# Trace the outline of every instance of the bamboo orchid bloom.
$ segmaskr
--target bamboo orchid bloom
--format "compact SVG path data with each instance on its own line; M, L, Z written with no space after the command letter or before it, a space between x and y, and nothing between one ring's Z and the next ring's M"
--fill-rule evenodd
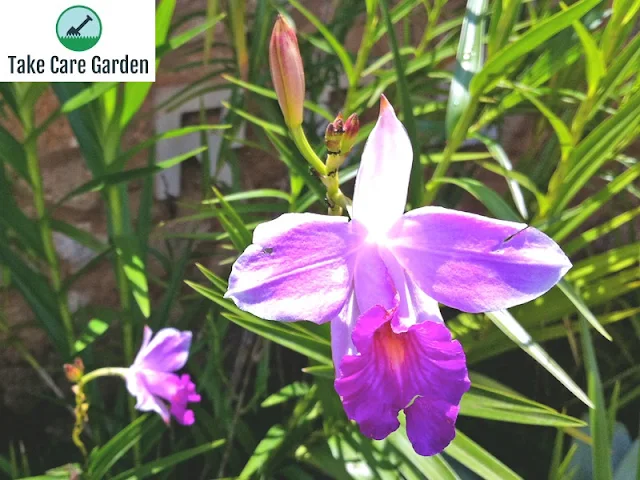
M423 207L404 213L413 154L410 140L387 100L382 96L379 118L365 146L356 180L352 219L311 214L285 214L256 228L252 243L234 264L226 295L240 308L262 318L281 321L308 320L317 323L331 321L332 351L336 374L335 386L349 418L356 421L365 435L375 439L384 438L399 427L398 411L405 410L408 437L420 455L433 455L443 450L455 436L455 423L461 398L470 386L462 345L453 340L441 317L438 302L466 312L493 311L528 302L552 288L572 266L557 244L543 233L525 225L437 207Z
M195 421L194 412L187 408L188 404L200 402L201 398L196 392L195 385L187 374L179 376L174 373L184 367L188 358L192 335L190 331L181 331L171 328L160 329L152 340L152 330L145 325L143 336L143 342L132 366L128 368L125 376L127 387L131 395L137 398L136 409L143 411L153 411L159 414L167 425L172 414L181 425L192 425Z

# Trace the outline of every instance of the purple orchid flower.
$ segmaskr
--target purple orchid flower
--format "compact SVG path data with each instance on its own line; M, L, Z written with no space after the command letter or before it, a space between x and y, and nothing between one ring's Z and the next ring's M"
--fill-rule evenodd
M187 374L179 376L173 373L184 367L188 358L192 335L190 331L181 331L171 328L160 329L152 340L152 329L145 325L142 345L133 363L126 373L126 381L128 392L137 398L136 409L143 411L153 411L159 414L167 425L172 414L181 425L192 425L195 420L194 412L187 408L188 403L195 403L200 402L201 398L196 392L195 385Z
M453 440L460 399L470 386L463 349L458 341L453 340L441 317L438 302L466 312L493 311L528 302L552 288L572 266L557 244L543 233L525 225L437 207L422 207L404 214L413 153L410 140L387 100L382 96L379 119L366 144L356 181L351 222L347 218L308 214L285 214L256 228L252 243L234 264L226 295L242 309L263 318L282 321L309 320L319 324L331 320L332 351L336 374L335 387L342 400L347 416L358 423L364 435L381 440L399 427L398 412L404 409L408 436L418 454L430 456L441 451Z

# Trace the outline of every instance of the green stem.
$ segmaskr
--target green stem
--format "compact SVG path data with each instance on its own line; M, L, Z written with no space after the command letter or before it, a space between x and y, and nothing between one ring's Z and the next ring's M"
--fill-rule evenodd
M62 279L59 262L56 251L49 217L46 207L42 177L37 151L37 137L32 135L34 128L34 115L32 110L27 112L20 112L26 140L24 146L27 162L27 167L32 187L34 204L36 211L38 225L46 259L49 269L49 275L52 287L55 293L58 308L67 340L68 354L73 352L75 339L71 314L68 307L66 296L62 292Z
M313 150L305 135L301 125L290 128L290 132L295 143L300 152L311 166L321 175L327 175L327 170L324 164Z
M78 387L82 388L88 383L100 377L111 376L125 377L129 369L121 367L104 367L92 371L82 376L78 383Z

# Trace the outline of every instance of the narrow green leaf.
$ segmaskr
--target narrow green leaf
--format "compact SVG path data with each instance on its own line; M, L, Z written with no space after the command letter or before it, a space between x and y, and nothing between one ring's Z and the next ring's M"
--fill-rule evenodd
M267 98L277 100L276 92L272 89L265 88L258 85L243 81L227 74L223 74L222 77L226 80L234 84ZM328 121L332 123L336 116L321 106L308 100L305 100L304 107L320 115Z
M141 255L141 250L137 236L133 235L122 235L114 238L114 243L116 248L116 252L122 261L125 275L129 284L135 300L145 318L149 318L151 311L147 278L145 264L144 260Z
M613 179L609 184L596 194L588 198L581 203L576 215L564 222L559 222L557 227L550 229L547 233L553 237L556 242L560 242L566 238L588 219L592 215L601 210L602 206L617 194L623 190L640 176L640 163L638 163Z
M594 478L601 480L609 480L613 477L611 468L611 444L609 436L609 428L607 422L607 413L597 360L587 320L581 317L580 322L582 343L589 394L593 406L589 413L591 433L593 440L593 452L592 459Z
M476 133L475 137L483 142L496 161L502 168L508 172L512 172L513 168L512 164L507 154L501 145L490 138ZM524 219L528 219L529 215L522 191L518 182L505 174L505 179L515 205L520 215Z
M181 163L204 151L208 147L198 147L198 148L168 160L163 161L151 166L128 170L120 172L110 173L97 177L67 193L64 197L57 202L56 207L61 206L69 200L84 193L100 191L107 187L150 176Z
M457 123L462 114L468 107L471 100L471 95L469 88L473 76L481 70L484 63L484 38L486 27L486 11L489 0L467 0L465 15L463 20L456 58L456 66L450 88L445 120L447 138L450 139Z
M0 125L0 159L12 167L27 183L31 184L30 176L27 170L27 165L26 154L21 143L16 140L4 127Z
M454 441L443 451L483 478L489 480L497 479L504 480L521 480L522 478L483 448L457 429Z
M639 215L640 215L640 206L633 209L622 213L608 220L603 223L584 232L574 239L563 245L563 249L568 256L570 256L588 245L594 241L602 237L631 221Z
M158 415L142 415L131 423L112 438L104 445L95 449L90 453L88 463L88 475L93 480L101 480L118 461L136 444L142 439L148 436L156 441L159 439L159 433L164 427Z
M87 323L85 330L81 333L79 338L76 341L74 345L74 355L77 355L94 342L99 337L107 331L110 325L110 320L105 322L105 319L93 318Z
M456 185L464 189L483 204L492 214L498 218L511 221L521 222L522 220L506 202L493 190L489 188L481 182L475 179L467 178L450 178L446 177L433 180L436 183L446 183Z
M405 457L406 461L410 462L415 468L429 479L438 480L461 480L460 478L447 462L441 454L427 457L418 455L414 450L406 435L406 431L404 426L387 436L387 442L395 447L401 455ZM404 416L402 416L402 422L404 425Z
M580 387L571 378L540 345L536 343L533 339L507 310L485 313L500 330L548 371L581 401L591 408L593 408L593 403Z
M224 445L225 440L221 439L178 452L166 457L155 460L135 469L131 469L113 477L112 480L138 480L149 477L157 478L159 474L167 469L196 456L210 451Z
M323 23L320 19L313 15L310 11L303 7L301 3L296 0L289 0L289 3L295 7L320 33L331 47L333 51L339 59L343 67L345 73L350 83L355 81L353 64L350 55L344 47Z
M258 472L267 461L274 451L280 448L285 439L287 432L281 425L273 425L267 432L264 438L259 442L251 456L237 478L240 480L249 480L254 473Z
M573 21L579 19L601 2L601 0L580 0L567 9L539 22L514 42L506 46L489 59L482 70L471 81L470 89L472 96L477 96L483 93L488 86L503 76L512 63L518 60L564 29L572 25Z
M569 161L571 169L567 176L557 202L554 206L554 213L562 211L589 180L599 171L603 164L626 145L635 139L635 133L640 123L640 91L636 91L625 104L620 107L616 113L602 122L593 130L572 150Z
M552 409L513 392L472 383L471 389L463 396L460 408L460 415L507 422L543 426L572 427L584 426L584 421L559 413Z
M406 75L408 70L400 53L398 42L393 27L393 23L390 14L387 0L379 0L380 7L387 29L387 33L394 60L395 71L397 78L397 85L398 91L401 101L403 117L403 122L413 147L414 155L409 186L408 201L415 208L422 206L422 199L424 195L423 188L423 169L419 160L419 154L420 148L418 143L417 129L413 113L413 107Z
M116 87L119 84L116 82L101 82L87 85L87 87L65 102L60 109L61 113L66 114L71 112L102 96L106 92Z
M244 328L285 347L314 359L322 364L332 365L330 342L324 342L303 333L290 324L263 320L240 310L231 302L223 298L221 294L211 289L186 280L185 283L202 295L218 304L230 313L223 313L224 317Z
M586 70L588 89L588 96L593 96L599 87L600 83L606 72L606 67L603 54L599 48L594 38L584 25L578 21L574 21L572 24L577 33L585 53L586 61Z
M262 409L274 406L305 395L309 392L310 388L308 384L300 382L295 382L282 388L278 392L267 397L261 404Z
M558 287L575 306L578 311L592 326L596 330L605 338L611 342L613 339L600 323L595 316L584 302L572 285L562 278L557 285ZM640 254L640 247L637 252Z

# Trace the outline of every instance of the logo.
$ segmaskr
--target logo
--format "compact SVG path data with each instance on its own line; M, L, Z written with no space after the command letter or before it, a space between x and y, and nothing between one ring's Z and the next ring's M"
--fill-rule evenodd
M94 10L84 6L73 6L63 11L58 18L56 26L56 31L58 39L67 49L78 52L82 52L90 49L98 43L102 34L102 24L100 18Z

